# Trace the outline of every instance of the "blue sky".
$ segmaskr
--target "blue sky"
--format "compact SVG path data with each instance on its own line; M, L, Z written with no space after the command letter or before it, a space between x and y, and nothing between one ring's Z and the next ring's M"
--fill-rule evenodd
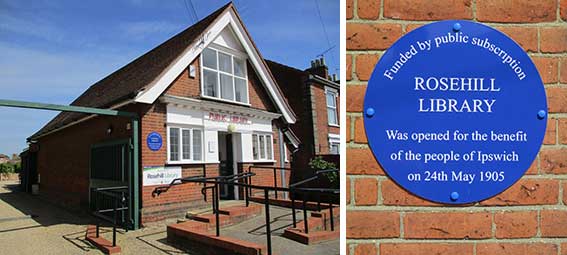
M196 22L191 13L191 6L187 0L187 8L183 0L70 1L36 0L32 1L0 0L0 98L64 104L68 104L91 85ZM340 5L338 0L261 1L237 0L235 4L253 39L264 57L301 69L307 68L311 60L332 46L336 46L325 55L331 73L339 73L339 43ZM7 154L18 153L26 147L25 138L32 134L55 116L55 112L0 107L0 153ZM200 20L229 1L223 0L193 0L196 14ZM317 2L328 36L327 40L317 13Z

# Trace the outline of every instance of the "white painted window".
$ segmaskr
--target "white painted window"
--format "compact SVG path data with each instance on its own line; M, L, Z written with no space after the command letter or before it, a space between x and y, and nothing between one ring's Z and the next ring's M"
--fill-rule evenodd
M207 48L202 51L201 57L203 65L202 72L202 94L203 96L217 99L225 101L236 102L245 104L249 103L248 97L246 60L226 52L211 48Z
M169 144L168 149L168 161L174 163L182 163L203 162L203 131L198 128L174 127L168 127L168 140Z
M329 134L329 154L339 154L340 152L340 136L338 135L333 134Z
M253 134L252 136L253 152L253 159L256 160L273 160L273 142L272 135L270 134Z
M337 126L338 125L337 104L337 92L336 90L326 89L325 92L326 97L326 101L328 117L328 124Z

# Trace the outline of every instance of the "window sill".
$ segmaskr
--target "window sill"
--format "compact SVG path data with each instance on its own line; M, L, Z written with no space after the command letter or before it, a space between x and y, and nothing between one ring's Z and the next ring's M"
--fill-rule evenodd
M167 161L166 164L169 165L188 165L199 164L203 164L216 163L214 162L196 161L195 161Z
M223 102L233 104L239 105L246 106L250 107L251 105L250 103L246 103L235 101L233 101L225 99L209 96L205 95L201 95L202 98L209 99L211 100Z
M273 160L254 160L247 162L248 163L274 163L277 161Z
M340 125L336 124L328 124L328 126L335 127L340 127Z

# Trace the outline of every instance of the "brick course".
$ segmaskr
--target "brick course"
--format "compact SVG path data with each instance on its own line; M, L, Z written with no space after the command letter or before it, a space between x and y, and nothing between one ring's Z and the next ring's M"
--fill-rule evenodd
M567 254L567 206L567 182L565 178L567 171L567 60L567 0L443 0L437 1L415 0L347 0L346 38L347 58L346 88L347 134L347 247L349 254L358 254L369 249L370 254L390 255L461 254L469 255L516 254L556 255ZM545 84L548 102L549 120L544 143L536 159L521 180L504 192L479 203L457 206L445 206L416 197L397 185L386 176L370 150L365 136L362 115L363 105L367 82L379 58L400 36L428 23L443 19L466 19L485 23L511 37L531 56ZM373 181L377 182L378 192L373 191Z

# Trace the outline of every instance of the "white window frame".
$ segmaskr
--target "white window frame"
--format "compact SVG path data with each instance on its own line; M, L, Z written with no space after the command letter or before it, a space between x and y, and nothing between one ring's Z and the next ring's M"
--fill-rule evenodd
M326 110L328 122L329 127L330 126L339 127L339 117L337 109L337 102L338 92L336 89L332 89L327 87L325 87L325 96ZM330 109L334 110L336 118L336 123L331 123L329 117L328 119L329 114L329 110L332 110ZM332 95L334 100L335 104L334 106L329 105L327 99L328 94Z
M329 148L329 154L331 154L331 147L334 143L335 144L339 147L338 148L337 154L333 154L333 155L337 155L340 154L340 135L333 134L329 134L328 136Z
M251 137L252 141L252 158L253 162L275 162L274 157L274 151L273 134L271 133L255 133L257 132L253 133ZM265 158L261 158L260 146L259 141L260 143L260 136L264 136L264 152ZM254 156L254 147L256 147L258 151L258 158L257 160ZM257 145L254 141L254 138L252 138L256 135L258 137L257 141L258 141ZM271 149L270 153L268 153L268 147L269 145ZM269 155L272 158L268 158ZM269 136L269 141L268 139Z
M203 57L203 53L200 54L200 73L201 93L201 97L209 99L238 104L250 106L249 88L248 81L247 62L247 58L242 55L244 54L235 54L235 52L229 52L228 50L224 50L220 47L216 47L213 45L211 45L207 48L216 52L217 62L217 69L210 68L204 66ZM205 94L204 74L204 70L208 70L216 73L217 79L217 93L218 97L210 96ZM232 78L233 92L233 96L234 100L230 100L222 98L220 74L228 75ZM236 100L236 85L235 80L236 78L245 80L246 102L241 102ZM220 70L219 52L227 55L231 56L231 63L232 73L228 73ZM239 77L234 74L234 62L235 58L244 62L244 77Z
M204 130L202 127L179 125L169 125L166 127L167 133L167 160L168 164L199 164L205 162L205 142L204 144L205 136ZM170 133L171 128L175 128L179 129L179 160L171 160ZM194 130L199 130L201 133L201 160L193 160L194 153L193 137ZM190 143L190 159L183 159L183 130L190 130L190 137L189 141Z

